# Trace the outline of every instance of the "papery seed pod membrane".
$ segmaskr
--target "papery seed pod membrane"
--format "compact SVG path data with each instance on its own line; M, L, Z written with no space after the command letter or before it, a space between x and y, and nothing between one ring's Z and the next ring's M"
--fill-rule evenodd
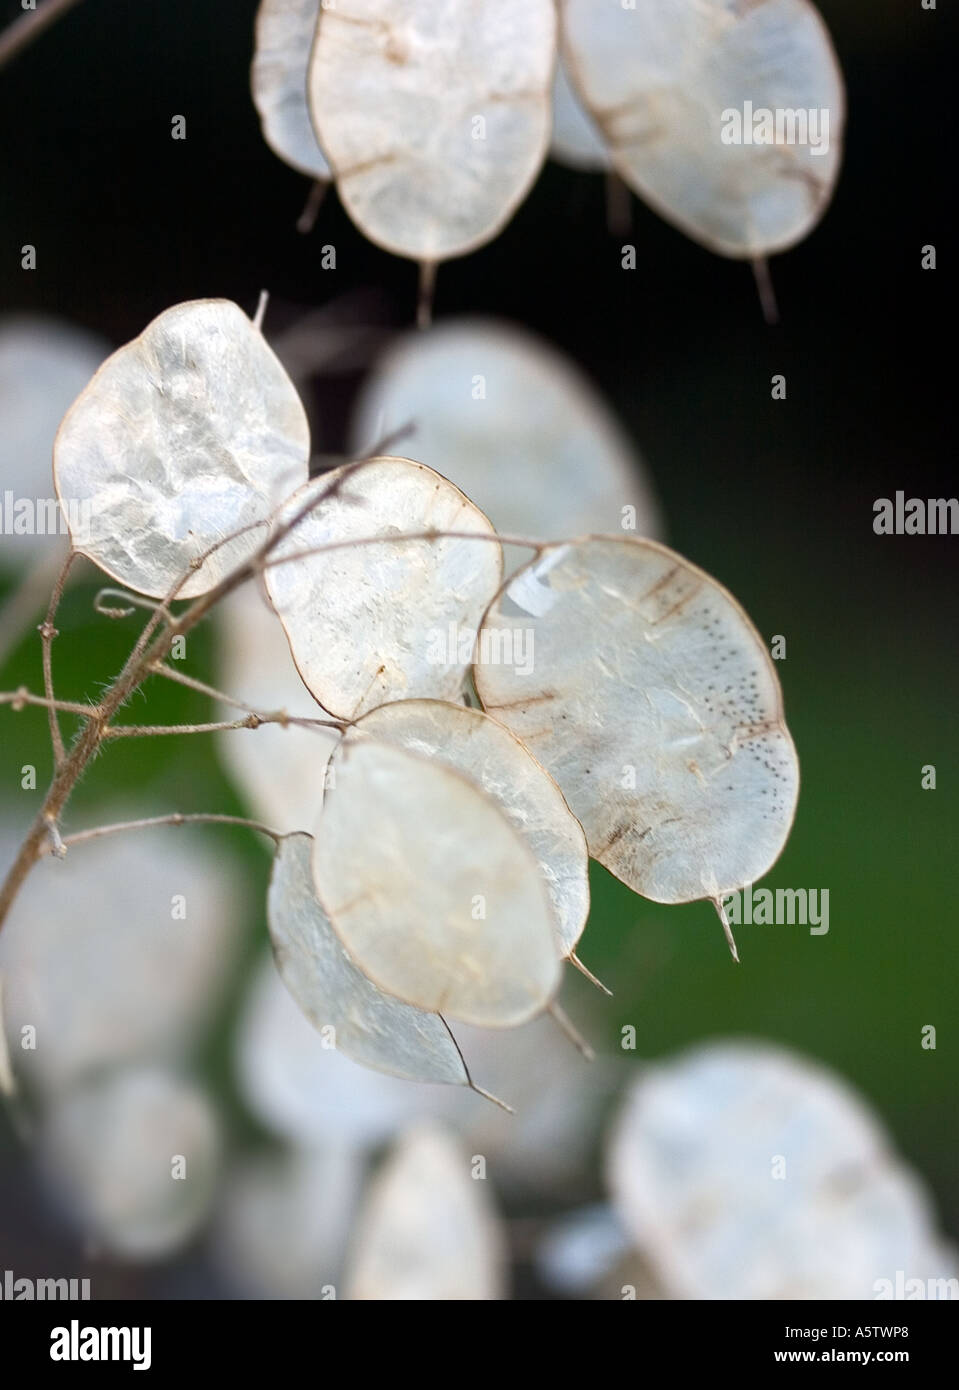
M317 136L330 162L342 203L364 234L388 251L431 265L478 248L498 233L527 193L546 155L550 123L550 91L556 43L556 14L551 0L459 0L454 6L442 0L339 0L322 9L309 75L309 99Z
M261 0L256 19L255 48L251 74L251 90L266 141L276 154L296 170L317 180L329 180L331 176L329 165L317 141L307 102L307 73L320 10L320 0Z
M500 809L476 784L444 764L358 734L349 734L334 756L335 785L328 790L315 833L312 868L319 897L338 936L359 968L382 989L422 1009L487 1027L510 1027L548 1008L559 985L560 953L549 896L534 854Z
M726 256L756 259L792 246L811 231L826 211L839 173L845 109L843 81L831 40L817 9L806 0L768 0L759 4L732 0L638 0L630 8L587 0L561 0L562 48L571 82L601 132L617 172L655 211L707 248Z
M328 1042L311 1024L279 976L274 959L267 954L256 967L241 1014L237 1037L237 1080L246 1106L268 1131L296 1147L316 1150L331 1147L355 1152L358 1163L368 1150L387 1141L395 1132L427 1109L464 1100L467 1109L497 1112L493 1106L481 1106L462 1088L443 1085L402 1085L392 1076L360 1065Z
M779 682L764 643L740 607L721 585L674 552L653 542L593 537L549 547L507 585L488 613L482 629L528 629L535 637L536 663L532 672L488 661L474 667L475 684L485 709L510 727L554 777L584 829L591 855L641 895L666 904L718 898L760 878L778 857L791 827L798 791L798 761L784 720Z
M418 697L457 698L462 690L480 620L502 580L502 550L486 517L453 485L432 470L408 459L385 457L366 462L345 476L350 465L314 480L289 501L277 517L281 526L314 498L324 498L277 548L265 575L269 597L284 626L300 676L317 700L336 717L351 718L390 700ZM468 532L466 537L400 540L434 531ZM492 538L472 540L471 533Z
M351 1300L389 1300L420 1301L493 1300L502 1296L503 1237L487 1195L488 1183L473 1180L469 1153L442 1129L423 1125L404 1134L374 1180L359 1214L348 1270L347 1295Z
M204 1094L178 1078L157 1069L129 1069L93 1079L59 1097L46 1116L40 1146L41 1167L83 1234L116 1256L132 1261L150 1261L166 1257L193 1236L208 1214L215 1188L221 1146L216 1115Z
M361 394L352 425L352 444L358 453L383 434L414 420L417 458L451 478L483 511L500 533L550 540L588 533L625 531L658 538L662 530L660 509L642 459L607 402L571 360L543 340L508 323L485 318L461 318L404 335L380 357ZM510 570L528 561L530 551L511 546L507 551Z
M284 837L278 845L268 896L268 923L276 963L282 979L307 1018L331 1044L359 1063L409 1080L469 1085L469 1079L461 1054L443 1019L397 1000L373 984L354 963L333 929L317 897L311 869L312 837L303 833Z
M106 837L78 847L62 861L49 857L38 864L21 892L0 935L0 969L4 970L7 1029L21 1077L45 1095L70 1089L86 1074L130 1063L180 1063L198 1043L220 1003L220 991L237 956L242 915L241 894L223 856L215 854L207 841L189 839L180 829L160 828L138 835ZM21 1048L24 1027L36 1029L36 1048ZM0 832L0 846L12 850L17 839Z
M626 1096L613 1125L606 1157L607 1180L616 1210L670 1297L698 1299L875 1299L878 1279L906 1270L910 1279L956 1275L955 1266L936 1238L928 1196L914 1174L892 1153L888 1137L860 1097L836 1076L803 1057L765 1043L733 1041L702 1045L662 1064L647 1067Z
M534 852L553 907L554 923L563 957L572 954L585 926L589 908L588 855L583 829L570 811L555 781L506 727L479 710L436 700L415 700L387 704L361 718L357 727L378 739L391 742L430 759L438 759L469 777L500 806L507 818Z
M53 497L52 460L54 439L64 413L91 378L110 350L107 342L68 323L44 316L15 315L0 317L0 477L3 487L4 516L0 537L0 566L34 560L38 548L51 549L66 532L65 519L58 508L48 507ZM33 521L24 526L16 509L22 505ZM12 499L14 510L8 517L5 509Z
M57 434L54 452L54 483L68 517L80 516L82 524L70 523L73 546L124 585L153 597L164 597L188 574L176 597L204 594L255 550L277 505L307 479L310 442L306 414L291 381L260 333L238 306L226 300L201 300L177 305L161 314L140 336L110 356L68 411ZM215 545L219 546L193 575L189 569ZM244 534L218 545L242 529Z

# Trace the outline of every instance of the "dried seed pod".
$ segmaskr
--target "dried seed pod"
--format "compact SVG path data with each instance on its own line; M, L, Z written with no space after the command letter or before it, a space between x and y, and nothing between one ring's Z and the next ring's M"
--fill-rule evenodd
M239 1024L237 1061L238 1081L246 1104L264 1127L296 1148L316 1151L331 1147L355 1153L358 1163L366 1150L384 1142L425 1108L468 1095L465 1089L442 1085L408 1086L385 1074L360 1065L335 1048L326 1046L279 977L274 960L267 954L255 970ZM471 1095L467 1098L474 1108L495 1110L494 1106L478 1106Z
M472 1179L469 1155L444 1129L423 1125L405 1133L372 1184L360 1212L349 1266L348 1297L353 1300L397 1300L414 1301L495 1300L502 1296L502 1267L506 1256L496 1215L485 1194L489 1184Z
M363 1155L332 1140L318 1149L294 1146L234 1159L222 1187L212 1248L213 1259L229 1284L251 1298L313 1299L325 1297L340 1283L340 1269L364 1175Z
M318 894L332 925L355 963L381 988L419 1008L488 1027L509 1027L532 1017L549 1005L559 985L559 948L549 896L534 854L497 805L471 781L446 765L359 734L347 735L331 762L335 781L327 792L315 836L312 866Z
M338 718L352 718L389 700L418 697L456 698L462 688L479 622L502 579L502 548L494 541L453 538L394 541L390 537L448 531L495 536L488 520L456 487L427 467L406 459L385 457L366 463L345 480L340 490L317 505L275 550L275 560L266 571L268 595L283 623L299 673L315 698ZM306 503L343 479L343 469L312 481L284 506L278 523L290 520ZM451 647L447 639L451 626L456 634ZM349 544L379 537L375 544Z
M436 700L414 700L387 704L364 716L357 727L376 738L392 742L431 759L440 759L470 778L496 802L535 854L554 909L554 924L564 958L572 953L585 927L589 908L588 853L583 829L570 811L555 781L506 727L479 710Z
M242 897L223 857L175 829L159 828L142 835L111 836L80 846L61 862L50 858L38 864L18 899L0 937L0 967L4 971L7 1024L20 1075L45 1094L70 1089L87 1074L122 1065L152 1061L179 1064L203 1036L240 948ZM39 1045L25 1051L18 1044L24 1027L35 1029ZM13 849L17 839L1 832L0 847Z
M138 1262L162 1258L184 1244L206 1218L215 1190L220 1148L218 1120L206 1096L171 1074L151 1069L128 1069L91 1080L59 1097L45 1119L40 1158L45 1172L84 1234L117 1256Z
M50 547L55 536L64 532L61 515L51 515L46 506L52 495L52 449L57 430L64 413L111 350L105 341L70 324L44 316L16 315L0 317L0 475L4 491L28 508L36 507L32 523L20 529L16 511L4 521L0 546L0 563L35 559L37 547Z
M316 139L307 102L307 74L320 11L320 0L261 0L256 19L255 48L251 74L251 90L266 141L276 154L296 170L317 180L329 180L331 176L329 165Z
M726 256L756 259L798 243L820 221L832 194L840 166L845 100L840 68L826 27L810 0L768 0L759 4L733 0L637 0L630 8L586 0L561 0L562 46L571 81L602 134L617 172L657 212L707 248Z
M417 457L450 477L478 504L501 533L552 539L624 528L643 536L661 535L660 511L642 459L606 401L570 359L543 340L508 323L484 318L461 318L405 335L380 358L360 397L351 430L357 453L379 436L414 420ZM507 554L514 568L529 556L514 546Z
M895 1157L886 1134L860 1098L837 1077L803 1057L765 1043L730 1041L700 1046L668 1062L647 1067L627 1095L613 1129L607 1153L607 1179L617 1211L670 1297L685 1299L870 1299L878 1296L877 1279L895 1280L897 1270L922 1279L955 1275L955 1261L937 1240L927 1195L913 1173Z
M254 551L276 506L307 479L310 442L306 414L291 381L260 333L238 306L226 300L200 300L177 305L158 316L141 335L108 358L64 417L53 449L56 491L70 518L73 546L121 583L153 597L164 597L202 554L241 528L255 528L219 547L177 593L179 598L202 594Z
M307 1018L337 1048L358 1063L410 1080L470 1085L462 1056L443 1019L402 1002L379 989L356 967L330 923L316 895L311 866L312 838L304 833L284 837L278 845L268 895L268 923L276 964L282 979Z
M457 0L340 0L322 10L309 73L309 100L317 135L333 169L338 192L350 216L371 240L393 253L432 264L471 251L491 239L506 224L532 184L546 155L550 123L550 91L556 43L556 17L552 0Z
M535 642L536 660L533 672L488 662L475 666L476 687L485 709L508 725L554 776L585 831L591 854L643 897L670 903L717 898L761 877L778 857L790 830L798 792L798 762L783 716L780 686L769 655L745 613L722 586L674 552L653 542L594 537L550 547L510 582L488 612L479 638L483 653L483 632L525 629Z

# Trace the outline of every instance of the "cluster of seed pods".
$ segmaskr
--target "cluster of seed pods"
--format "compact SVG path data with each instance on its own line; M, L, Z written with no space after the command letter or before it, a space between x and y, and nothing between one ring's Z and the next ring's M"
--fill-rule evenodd
M657 541L627 532L530 541L534 558L505 580L501 539L491 522L456 484L457 457L441 468L443 412L433 412L431 462L374 456L309 480L309 427L296 391L256 323L227 301L175 305L105 361L63 419L55 444L53 473L61 503L87 502L92 521L73 544L115 579L154 599L209 593L233 567L259 554L263 586L247 638L271 623L270 652L281 634L325 736L299 751L302 780L279 842L267 909L280 974L307 1017L359 1061L412 1079L474 1084L446 1020L490 1028L512 1028L556 1007L563 960L573 961L589 910L588 860L595 857L639 894L664 903L720 899L766 873L788 836L798 791L798 769L773 666L758 633L723 586ZM598 441L598 497L614 494L621 460L601 405L573 392L563 406L576 434ZM410 355L393 353L369 390L386 400L410 376ZM633 489L640 508L654 514L639 477ZM526 343L519 354L533 372L537 350ZM481 479L480 457L466 467Z

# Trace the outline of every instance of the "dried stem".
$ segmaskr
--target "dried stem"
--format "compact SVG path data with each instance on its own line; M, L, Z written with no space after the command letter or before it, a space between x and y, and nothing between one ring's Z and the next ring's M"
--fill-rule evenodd
M767 325L773 326L779 323L779 310L767 257L757 257L751 262L764 320Z
M190 676L164 664L158 664L153 672L206 696L213 700L257 717L260 723L278 724L284 727L289 726L334 728L343 731L354 722L347 719L322 718L290 715L286 710L266 711L227 694L194 677Z
M716 898L712 900L717 913L721 921L728 946L735 963L740 964L740 958L729 920L722 899Z
M548 1007L547 1012L552 1018L585 1059L590 1062L595 1061L595 1052L586 1040L582 1037L558 1002L554 1002Z
M432 325L437 273L437 262L425 260L419 263L419 272L416 319L418 328L425 329Z
M612 991L596 976L587 968L574 952L567 957L571 964L588 980L597 988L602 992L609 997L613 997Z
M41 0L38 9L26 11L0 34L0 68L7 64L62 15L75 6L79 0Z
M25 707L40 707L52 711L75 714L87 718L96 718L99 713L99 706L49 698L32 693L25 687L21 687L15 691L0 693L0 705L11 705L16 713Z
M329 181L325 179L314 179L311 184L305 205L296 222L296 231L302 235L308 235L314 228L327 191L329 187Z
M375 545L446 539L457 539L481 541L503 545L515 545L541 552L551 542L493 532L430 529L418 532L360 537L326 543L263 561L260 568L266 570L294 562L301 559L342 549Z
M45 620L39 629L41 635L44 682L55 767L59 767L64 760L65 750L57 717L57 710L54 698L52 667L52 644L57 632L54 622L70 570L77 557L77 551L71 550L62 565L52 591Z
M252 712L240 720L177 725L155 725L151 726L131 725L112 726L104 731L104 740L124 738L205 733L257 728L270 724L285 726L295 722L298 726L315 727L343 731L345 721L300 718L294 719L281 710L272 714L260 714Z
M244 827L266 835L277 844L283 838L283 834L259 822L246 818L216 813L170 813L170 814L109 824L74 833L63 838L61 842L64 848L125 831L163 826L180 826L190 824L218 824Z

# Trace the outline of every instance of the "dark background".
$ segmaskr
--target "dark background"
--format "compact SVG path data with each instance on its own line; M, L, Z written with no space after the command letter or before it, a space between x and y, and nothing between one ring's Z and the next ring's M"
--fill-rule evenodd
M620 269L620 239L607 235L602 179L549 164L511 224L489 247L440 268L436 314L494 312L537 330L569 352L609 395L642 449L662 499L671 544L730 586L766 637L785 635L788 657L778 666L804 776L796 830L766 885L830 888L831 933L815 938L799 927L740 927L741 969L731 965L711 907L663 908L641 901L597 870L589 963L617 984L608 1024L612 1044L623 1021L637 1024L640 1052L650 1056L717 1033L744 1032L794 1045L847 1075L876 1104L900 1148L931 1184L947 1229L959 1234L957 1047L957 603L955 537L876 537L871 528L876 497L955 495L951 345L956 327L946 299L955 227L947 203L954 171L955 20L948 2L927 13L917 0L825 0L821 5L847 75L849 114L845 163L832 209L807 242L771 263L783 322L763 324L749 268L702 251L633 200L637 270ZM311 237L294 230L309 187L264 145L248 91L255 0L86 0L0 75L0 307L48 311L125 342L175 301L225 295L252 313L261 287L272 293L267 336L308 310L359 291L363 315L401 327L413 317L416 269L365 242L329 194ZM191 766L191 807L176 799L164 752L141 749L136 764L105 775L142 794L145 809L210 809L203 778L223 789L212 751ZM319 380L311 406L320 449L340 447L355 376L340 372ZM125 639L89 620L89 597L66 605L64 625L96 648L97 679L107 678ZM93 685L89 656L71 659L57 650L74 697ZM263 867L246 844L229 844L258 889ZM786 374L787 401L770 401L770 376ZM38 270L20 270L22 244L37 245ZM936 244L940 269L920 270L923 244ZM936 764L938 789L921 791L920 767ZM336 271L320 269L321 244L337 247ZM937 1025L937 1051L921 1050L920 1029ZM251 939L263 940L259 904L251 898ZM187 140L171 140L172 116L186 116ZM2 0L0 22L21 10ZM36 655L21 664L34 680Z

